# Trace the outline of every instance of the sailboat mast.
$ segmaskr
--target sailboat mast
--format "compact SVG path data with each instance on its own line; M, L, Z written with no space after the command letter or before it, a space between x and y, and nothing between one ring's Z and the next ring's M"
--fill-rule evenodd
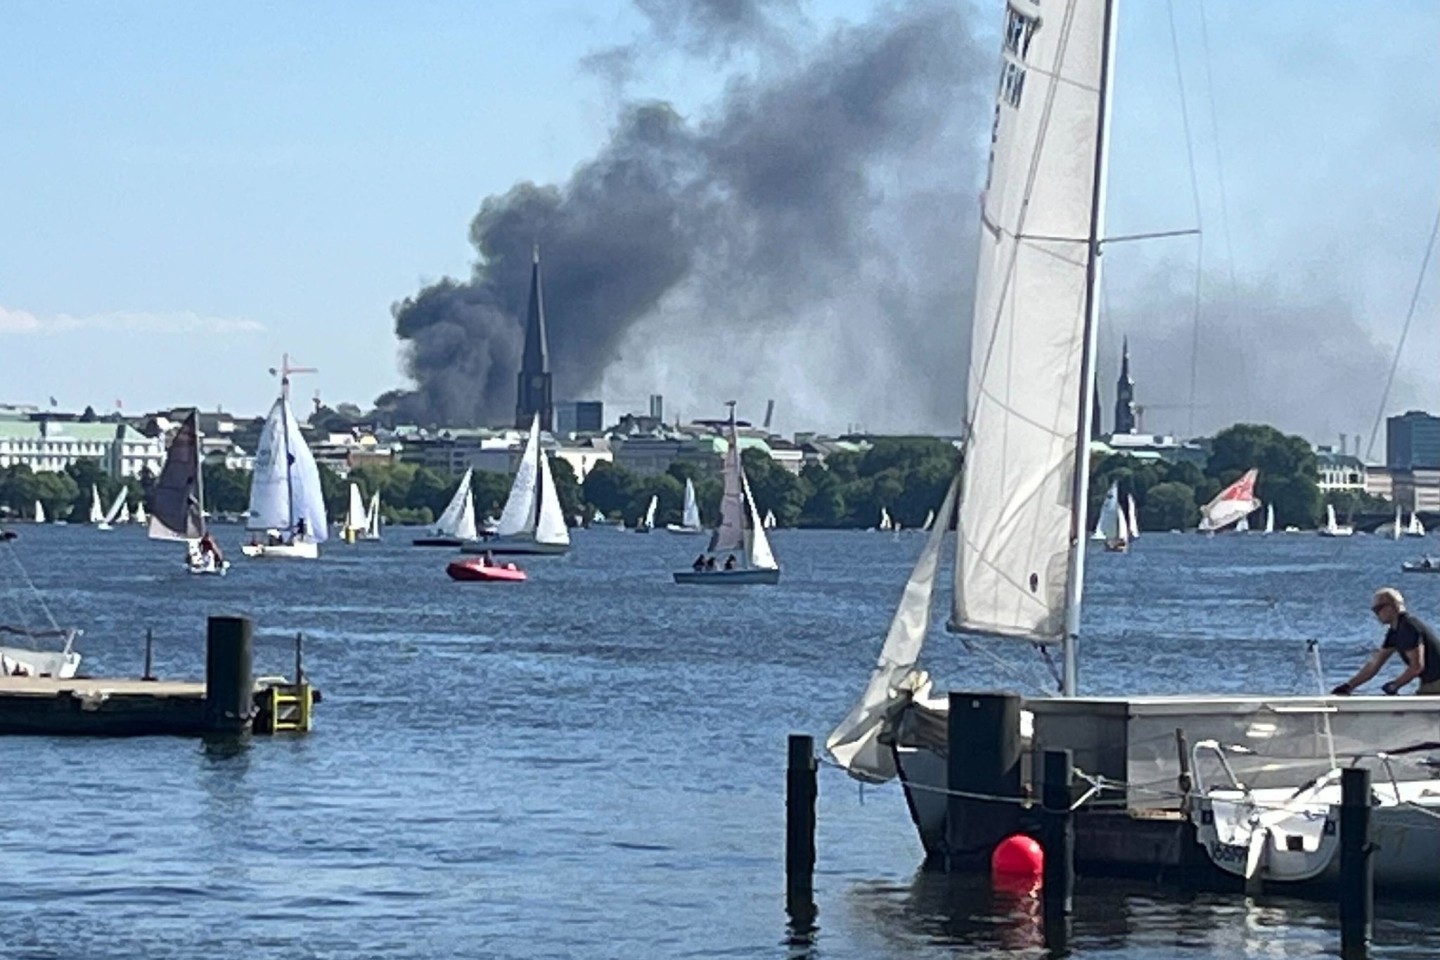
M314 368L306 368L290 367L287 353L282 355L282 365L277 372L273 367L270 372L280 374L282 407L281 412L282 440L282 451L285 457L286 477L286 499L291 531L293 531L297 520L294 509L293 479L292 475L293 461L288 444L288 420L290 413L288 401L291 375L297 373L313 373L318 371Z
M195 417L195 469L197 500L199 508L200 531L202 536L207 532L204 503L203 470L204 466L202 449L201 434L198 419L198 410L193 410L191 415Z
M1103 230L1108 152L1109 120L1114 51L1115 17L1118 0L1105 0L1098 98L1096 149L1094 158L1090 226L1087 239L1088 255L1085 284L1085 317L1080 373L1080 393L1071 514L1071 559L1064 620L1062 696L1076 696L1078 688L1077 658L1086 547L1084 525L1088 502L1091 430L1095 396L1094 359L1097 350L1101 239Z

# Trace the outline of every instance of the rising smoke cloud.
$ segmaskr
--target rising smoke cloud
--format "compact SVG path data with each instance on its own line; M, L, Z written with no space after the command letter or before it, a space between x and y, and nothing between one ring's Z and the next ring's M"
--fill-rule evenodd
M717 64L744 60L715 106L691 120L667 102L621 97L609 140L562 185L520 184L483 202L469 233L479 258L470 279L441 281L396 305L394 313L406 370L417 386L381 398L398 416L424 423L498 423L511 419L532 243L541 243L555 396L576 399L600 390L629 397L659 391L708 413L731 395L753 402L778 396L797 420L834 423L837 402L850 422L953 430L958 418L961 322L970 299L974 206L995 56L980 51L957 5L923 0L888 9L869 23L839 27L816 40L790 0L637 0L651 33L632 45L595 54L587 66L607 72L622 93L657 42Z

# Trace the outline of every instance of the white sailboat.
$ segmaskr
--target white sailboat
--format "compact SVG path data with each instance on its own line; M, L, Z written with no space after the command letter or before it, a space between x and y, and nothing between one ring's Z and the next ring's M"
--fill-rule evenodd
M876 783L899 776L906 791L905 815L915 823L930 861L954 869L988 868L992 847L1011 829L1004 814L995 814L993 841L982 833L992 824L951 823L950 772L971 748L998 803L971 805L971 812L1014 810L1039 788L1040 750L1073 750L1090 774L1120 786L1102 830L1076 840L1077 868L1085 870L1085 856L1107 868L1159 869L1144 851L1182 840L1180 798L1161 790L1181 776L1175 733L1245 744L1235 768L1251 786L1285 785L1332 768L1327 742L1363 750L1432 740L1440 704L1430 697L1162 696L1080 697L1077 650L1084 580L1085 532L1104 192L1105 140L1114 32L1113 0L1059 0L1041 5L1010 0L1006 12L988 178L981 199L980 249L970 339L963 464L906 587L861 700L827 738L828 751L853 777ZM1017 643L1059 652L1058 697L1025 698L1013 710L992 695L952 693L957 711L968 705L993 726L971 744L951 745L952 701L932 693L931 679L920 665L948 513L958 502L955 577L948 627L983 644ZM1223 525L1255 510L1253 490L1208 504L1210 524ZM1176 823L1175 833L1148 832L1159 816ZM1103 818L1075 816L1077 834ZM973 680L970 690L985 690L989 678Z
M264 534L264 540L255 539L242 546L242 552L248 557L314 559L319 557L319 545L328 538L328 522L318 468L288 401L290 375L310 371L289 367L287 354L280 369L281 391L264 424L256 452L248 512L247 529Z
M92 494L91 503L88 516L88 522L93 525L98 525L103 523L105 519L105 512L96 485L92 484Z
M647 505L646 511L643 515L637 522L634 532L641 533L649 533L654 529L658 504L658 495L652 495Z
M1424 526L1418 518L1417 513L1412 510L1409 523L1405 531L1405 535L1413 537L1422 537L1426 535L1426 531Z
M876 529L880 531L890 531L895 527L892 519L886 508L882 506L880 510L880 514Z
M1326 504L1326 520L1324 525L1317 530L1318 535L1325 537L1348 537L1354 534L1353 526L1338 524L1333 504Z
M186 546L186 568L193 574L223 575L230 565L206 531L203 482L197 411L192 410L176 431L169 444L165 461L152 493L152 512L148 519L148 535L150 539L185 542Z
M927 512L926 518L922 526L922 531L927 532L931 530L935 520L935 511L932 509Z
M1111 552L1124 552L1128 550L1129 538L1129 525L1124 511L1121 509L1117 483L1112 483L1102 504L1096 528L1104 542L1106 551Z
M370 541L378 541L382 539L381 534L380 495L378 488L372 494L366 516L366 527L359 538Z
M413 546L432 547L461 547L478 539L472 484L473 469L468 467L450 500L439 518L426 535L412 541Z
M1266 536L1275 532L1275 518L1273 504L1266 504L1266 518L1263 532Z
M773 511L767 510L762 522L762 527L767 530L775 529L777 526L777 519Z
M122 486L97 525L98 530L108 531L113 529L114 525L120 521L121 512L125 507L128 491L126 487Z
M146 524L148 521L148 516L145 508L144 501L139 501L136 505L132 518L135 523L140 524Z
M1133 495L1127 495L1127 516L1129 540L1132 542L1140 536L1136 505Z
M357 484L353 482L349 483L347 511L342 524L342 538L352 543L361 537L368 527L368 515L362 495Z
M37 499L34 503L33 521L38 524L42 524L46 522L46 515L41 501Z
M0 684L7 677L54 677L62 679L74 677L81 663L81 655L73 648L83 631L59 625L34 582L22 564L12 538L0 538L0 594L6 595L8 602L0 606ZM21 601L27 591L32 599L30 604Z
M570 545L570 538L546 454L540 443L539 415L532 422L527 442L510 492L496 527L496 535L483 543L465 545L461 550L466 553L550 555L568 552Z
M685 488L681 524L667 524L666 529L672 533L693 535L705 533L705 529L702 524L692 479L687 478Z
M1245 520L1244 530L1248 530L1248 515L1260 507L1260 502L1255 496L1254 489L1259 470L1252 468L1223 490L1201 509L1202 517L1198 530L1203 533L1213 533L1234 524L1240 530L1239 523Z
M763 520L758 514L743 468L734 416L734 405L732 401L728 440L723 469L724 483L719 523L712 536L706 552L710 555L707 564L698 560L691 570L674 572L674 579L677 584L773 585L778 583L780 570L764 530Z

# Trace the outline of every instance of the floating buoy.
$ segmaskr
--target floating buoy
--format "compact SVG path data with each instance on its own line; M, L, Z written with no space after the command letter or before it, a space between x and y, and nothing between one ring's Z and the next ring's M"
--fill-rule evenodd
M1037 888L1043 879L1044 865L1044 854L1041 845L1032 837L1022 834L1016 834L1007 837L998 844L992 853L991 862L991 877L993 887L1014 891L1032 891Z

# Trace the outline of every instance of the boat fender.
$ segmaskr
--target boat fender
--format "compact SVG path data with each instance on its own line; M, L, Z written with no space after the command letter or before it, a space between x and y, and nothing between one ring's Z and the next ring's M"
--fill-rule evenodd
M109 691L96 688L85 690L72 690L72 696L79 701L81 710L88 712L96 712L109 699Z

